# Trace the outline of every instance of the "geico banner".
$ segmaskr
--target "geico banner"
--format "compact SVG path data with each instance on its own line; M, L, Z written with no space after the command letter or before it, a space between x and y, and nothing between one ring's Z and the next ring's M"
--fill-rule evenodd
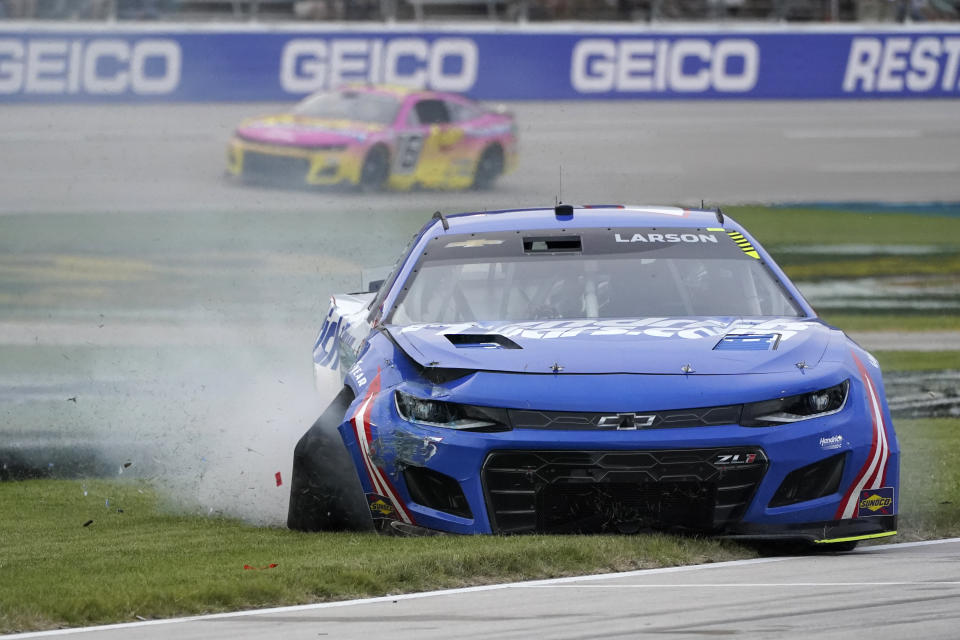
M73 28L21 29L10 23L0 26L0 101L251 101L286 100L349 82L384 83L463 93L479 99L725 99L854 98L877 97L957 97L960 62L960 28L925 31L912 28L887 32L814 28L783 30L692 32L592 28L576 31L504 26L495 30L387 28L367 31L336 29L210 27L175 30L115 27L85 30Z

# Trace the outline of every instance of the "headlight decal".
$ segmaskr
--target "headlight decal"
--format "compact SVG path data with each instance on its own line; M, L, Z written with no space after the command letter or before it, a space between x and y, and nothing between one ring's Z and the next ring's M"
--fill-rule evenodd
M865 489L878 489L884 486L886 482L889 456L889 445L887 437L888 426L885 422L878 394L866 368L855 353L851 351L861 377L867 397L872 421L873 436L867 460L846 492L835 515L836 520L853 518L856 511L860 492Z
M458 430L481 431L505 431L510 430L509 418L506 410L493 408L461 404L439 400L421 398L397 389L394 393L396 409L402 419L417 424Z
M362 460L375 495L368 494L372 515L381 514L379 518L389 514L389 509L384 509L379 503L385 499L391 503L395 514L408 524L415 524L413 518L400 498L396 489L387 477L373 461L370 449L373 440L370 421L371 408L374 398L381 388L381 376L378 368L378 373L371 381L363 400L350 420L356 437Z
M834 386L816 391L772 400L744 404L740 422L742 426L754 427L775 426L797 422L804 420L828 416L844 409L849 392L849 379Z

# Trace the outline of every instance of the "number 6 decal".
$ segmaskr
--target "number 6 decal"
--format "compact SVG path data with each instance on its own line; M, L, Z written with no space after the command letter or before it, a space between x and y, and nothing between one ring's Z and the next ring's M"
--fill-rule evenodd
M398 136L396 157L396 162L395 173L409 173L413 171L417 164L423 147L424 135L420 133L412 133Z

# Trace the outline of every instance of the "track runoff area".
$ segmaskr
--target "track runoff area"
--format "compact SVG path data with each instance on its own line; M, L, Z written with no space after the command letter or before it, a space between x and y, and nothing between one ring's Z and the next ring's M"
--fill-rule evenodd
M91 640L135 637L144 640L176 637L180 640L223 638L238 640L281 637L293 640L322 637L356 638L386 635L396 639L497 638L630 638L648 634L665 634L672 638L695 638L717 635L758 638L816 638L824 640L857 637L900 640L906 631L921 626L924 639L955 639L960 618L960 538L874 546L848 554L765 558L709 564L495 585L162 620L1 636L7 638L78 636Z

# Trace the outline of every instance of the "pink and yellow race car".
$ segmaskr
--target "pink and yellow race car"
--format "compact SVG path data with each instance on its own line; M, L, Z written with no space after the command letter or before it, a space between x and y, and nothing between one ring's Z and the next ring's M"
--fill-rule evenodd
M406 190L419 187L439 189L489 188L499 176L512 170L516 163L516 126L511 114L486 108L459 95L386 86L352 85L335 90L316 93L304 99L288 113L246 120L238 126L228 146L227 173L249 181L311 186L350 185L369 191L384 188Z

